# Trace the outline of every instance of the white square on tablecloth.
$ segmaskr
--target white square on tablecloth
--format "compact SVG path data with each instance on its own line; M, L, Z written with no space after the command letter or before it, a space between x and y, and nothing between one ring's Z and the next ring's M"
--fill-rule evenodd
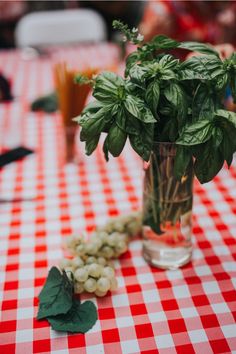
M135 256L137 257L133 257L132 260L134 267L138 267L147 266L147 264L144 259L145 258L141 257Z
M19 281L24 280L33 280L35 276L35 272L34 268L21 268L20 270L19 268L18 277Z
M195 269L196 274L200 277L206 275L211 275L212 273L212 272L209 266L207 265L203 265L201 266L196 266Z
M0 250L7 250L8 246L8 240L0 240Z
M216 281L211 281L209 282L203 282L202 285L204 290L206 294L212 294L221 293L221 291Z
M190 293L187 285L180 285L178 286L173 286L172 290L173 290L174 295L176 299L189 298L191 297L191 294Z
M130 341L125 341L121 343L122 350L122 354L126 354L139 353L140 351L139 344L138 346L138 341L134 340L128 340Z
M138 282L141 284L149 284L147 283L153 284L155 282L154 279L153 274L149 272L150 273L141 274L137 274Z
M21 308L19 307L17 310L17 320L28 319L33 318L34 316L34 309L33 307Z
M179 310L183 318L191 318L198 317L199 315L197 311L194 307L190 307L188 308L180 308Z
M236 262L223 262L222 264L223 268L227 271L225 272L231 272L236 271Z
M130 327L132 326L133 328L134 324L133 317L129 316L124 316L126 317L116 317L117 328Z
M175 347L171 334L168 334L164 335L159 335L155 336L155 341L158 349L171 348Z
M203 329L200 329L196 330L188 331L188 334L190 338L192 343L195 343L208 342L208 338L204 330Z
M129 299L127 295L128 294L121 294L117 295L113 295L112 298L113 306L114 308L118 307L129 306Z
M230 325L226 325L221 327L222 332L224 333L225 338L235 338L236 334L236 324L232 324Z
M26 329L24 330L17 330L16 333L16 343L20 343L33 341L33 329Z
M218 303L214 304L211 304L211 306L213 309L215 314L226 313L230 313L230 309L228 307L226 303ZM235 336L236 338L236 334L235 332Z
M96 344L98 345L91 346L87 346L86 349L86 354L103 354L105 353L104 349L103 344ZM79 354L79 348L78 350L78 354ZM68 352L66 353L68 354Z
M17 294L17 298L20 299L25 299L32 298L34 297L35 289L33 288L19 288Z
M155 323L162 322L167 320L167 318L164 311L160 311L158 312L152 313L148 313L148 317L149 317L151 323Z
M129 249L132 250L136 251L134 250L140 250L141 248L142 243L141 240L134 240L136 241L132 241L129 245Z
M32 236L35 232L35 226L37 226L33 223L22 223L20 226L20 233L23 235L28 234L26 235L30 235Z
M160 301L160 297L158 291L154 289L152 290L143 290L142 294L144 299L144 302L147 303L151 303L155 302Z
M178 280L183 278L183 274L182 271L181 271L177 269L175 270L168 270L166 271L166 275L169 280Z
M55 259L57 260L61 258L62 257L62 253L61 249L57 250L49 250L47 251L47 255L48 259L52 260Z
M223 255L229 255L231 254L230 250L227 246L221 245L219 246L213 246L213 249L216 255L220 256Z
M20 240L20 248L24 248L33 247L35 246L35 238L31 236L27 237L22 237Z
M28 252L29 253L20 253L19 256L19 264L24 263L31 263L35 261L35 254L33 251L32 253Z

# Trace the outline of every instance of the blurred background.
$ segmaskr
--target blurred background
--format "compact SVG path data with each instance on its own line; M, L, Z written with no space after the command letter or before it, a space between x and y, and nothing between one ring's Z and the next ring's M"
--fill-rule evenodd
M205 41L213 44L228 43L235 45L236 41L236 1L174 1L170 0L138 1L77 1L73 0L69 1L8 1L0 1L0 48L12 48L16 45L14 37L14 31L19 20L25 15L33 12L87 8L95 10L102 16L106 23L108 40L112 40L116 37L112 27L112 19L119 19L131 26L139 26L140 32L144 35L146 40L149 40L153 35L161 33L183 40L190 40Z

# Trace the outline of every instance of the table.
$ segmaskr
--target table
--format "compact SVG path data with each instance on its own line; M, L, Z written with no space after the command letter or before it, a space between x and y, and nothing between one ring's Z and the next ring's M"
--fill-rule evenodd
M203 186L195 182L194 217L194 252L192 262L178 271L164 271L153 268L146 264L141 255L141 241L137 239L130 244L129 251L115 263L119 287L117 291L101 299L82 294L81 299L91 299L97 306L99 319L94 327L85 334L69 335L52 331L46 321L36 321L38 296L50 267L57 264L63 254L62 244L67 236L84 230L91 231L95 225L103 224L109 217L140 209L142 184L141 177L141 164L138 157L127 147L121 157L106 163L103 158L101 147L89 158L84 156L82 146L78 143L79 165L69 164L60 169L62 125L59 113L49 114L29 112L29 101L52 90L51 58L40 58L23 62L18 51L0 53L0 66L5 74L12 77L15 99L12 103L0 105L0 127L1 145L5 148L21 144L34 149L36 153L17 163L8 165L0 173L0 194L2 201L0 205L0 265L1 269L0 296L2 303L0 341L2 347L0 353L56 353L60 354L73 353L87 354L174 353L236 353L236 261L236 166L235 162L230 170L225 169L210 183ZM115 50L107 45L82 47L78 51L78 64L81 56L91 58L91 50L101 62L111 54L107 63L116 59Z

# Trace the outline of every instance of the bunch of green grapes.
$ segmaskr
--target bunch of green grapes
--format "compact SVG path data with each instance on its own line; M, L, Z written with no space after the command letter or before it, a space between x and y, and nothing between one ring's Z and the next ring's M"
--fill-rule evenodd
M63 259L60 263L60 267L66 271L68 275L73 273L73 278L75 282L75 292L78 293L86 292L93 293L98 296L105 296L109 290L115 290L117 287L117 282L114 270L110 260L118 257L127 251L130 237L137 234L141 231L141 218L140 213L134 213L127 216L122 216L111 219L107 224L102 227L97 228L95 232L91 236L88 242L85 241L85 236L72 236L67 239L67 247L74 256L74 259Z

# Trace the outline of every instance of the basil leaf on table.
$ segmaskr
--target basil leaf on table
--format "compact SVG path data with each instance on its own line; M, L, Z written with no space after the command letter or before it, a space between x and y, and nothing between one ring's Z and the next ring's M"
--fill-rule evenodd
M74 299L72 306L68 313L65 314L47 318L53 329L57 331L64 331L74 333L86 333L90 329L91 329L98 319L97 314L97 310L92 301L86 301L80 305L80 301Z
M41 319L50 316L54 316L59 314L63 314L67 313L70 309L72 305L73 284L68 278L65 272L61 273L58 268L52 267L49 273L45 284L42 290L39 295L39 299L40 301L38 313L37 315L37 319Z

